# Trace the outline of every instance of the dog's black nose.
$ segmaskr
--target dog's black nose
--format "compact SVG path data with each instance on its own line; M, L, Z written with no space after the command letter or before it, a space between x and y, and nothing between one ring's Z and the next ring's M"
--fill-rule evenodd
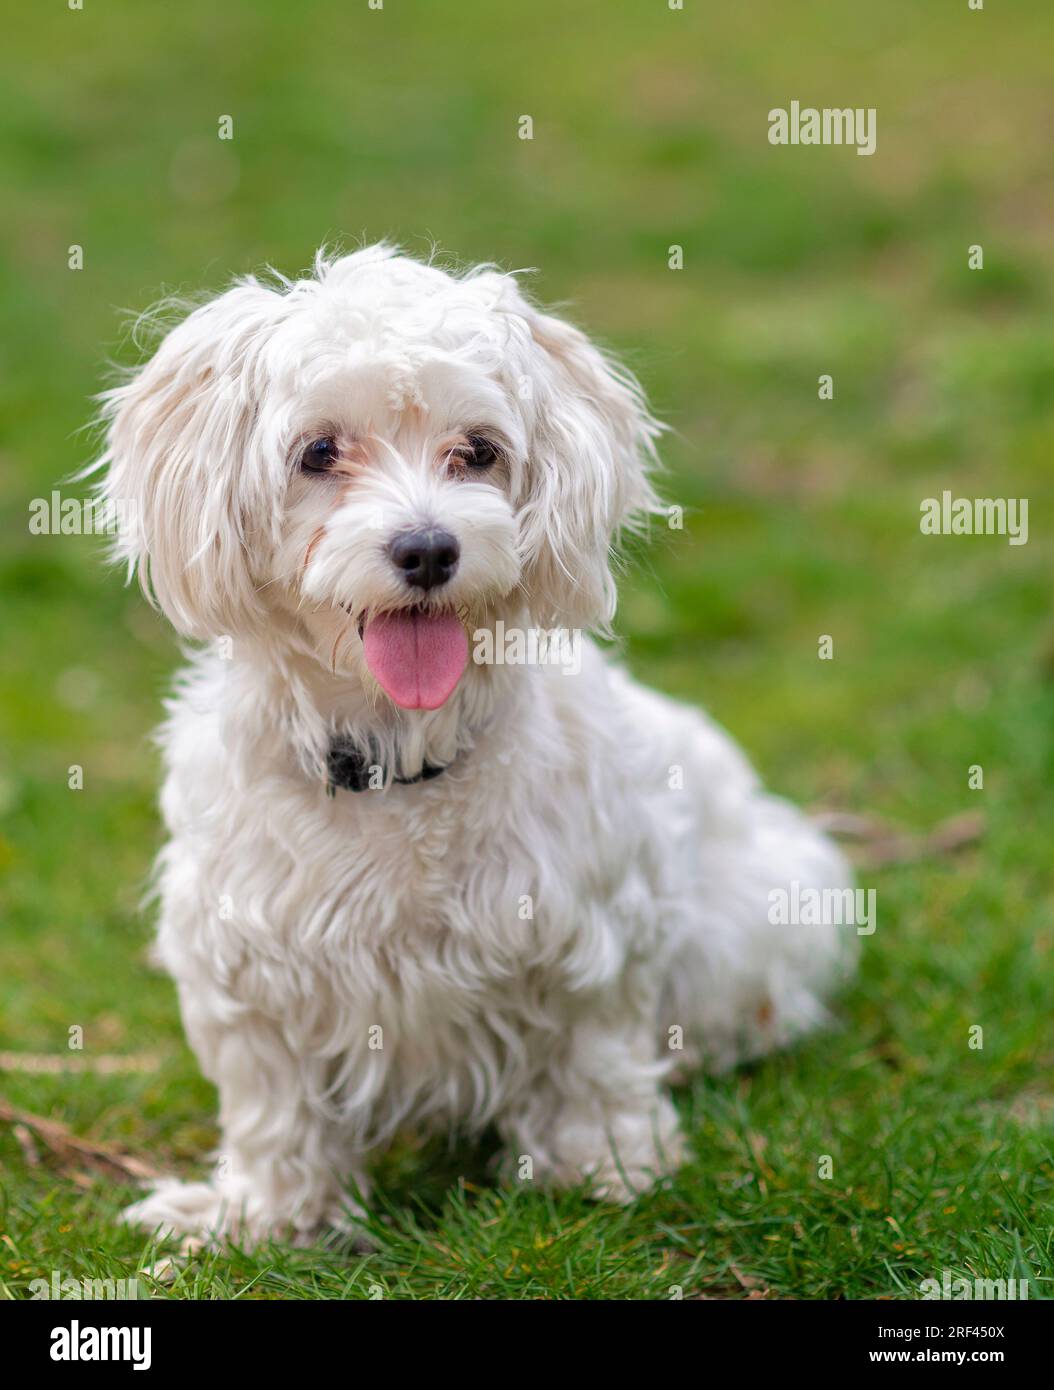
M453 535L443 529L429 528L401 533L390 542L388 552L393 563L411 586L427 590L447 582L455 572L459 560L460 550L458 542Z

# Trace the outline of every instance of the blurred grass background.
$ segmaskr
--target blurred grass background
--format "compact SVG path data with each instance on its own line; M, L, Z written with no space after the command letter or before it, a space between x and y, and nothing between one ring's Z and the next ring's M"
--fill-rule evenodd
M387 1162L391 1216L365 1260L337 1251L209 1259L180 1277L184 1295L359 1296L374 1282L394 1296L663 1297L678 1283L691 1295L904 1296L946 1266L974 1277L1051 1276L1051 989L1052 636L1050 616L1052 398L1049 8L1040 0L970 12L964 0L849 7L832 0L721 6L539 1L529 6L321 0L138 5L90 0L80 13L55 0L23 13L0 54L0 299L0 452L2 672L0 1050L59 1053L76 1024L92 1053L158 1052L154 1075L53 1077L0 1072L0 1090L16 1103L179 1167L199 1164L212 1137L213 1098L181 1041L172 988L144 963L149 923L136 906L158 839L151 730L178 653L172 635L102 562L97 539L28 534L28 505L93 456L85 426L109 360L134 360L125 318L168 292L211 287L267 263L295 273L323 240L395 239L411 250L539 268L533 286L630 361L671 426L665 494L688 510L685 531L659 535L628 576L620 621L631 666L652 684L706 704L744 744L771 784L799 800L880 816L921 833L960 811L984 811L987 833L978 849L869 874L880 916L839 1033L682 1097L698 1155L671 1188L627 1213L604 1213L571 1196L492 1193L479 1157L403 1149ZM129 1272L142 1242L111 1224L124 1193L26 1154L1 1126L0 1286L16 1293L43 1270ZM791 102L878 108L878 152L768 145L766 113ZM918 504L947 487L956 495L1028 497L1031 539L921 537ZM834 1180L816 1180L817 1154L835 1156ZM970 245L984 246L984 271L966 269ZM834 376L834 400L817 399L819 374ZM967 767L980 763L985 790L967 790ZM66 789L71 764L85 767L84 790ZM834 661L816 659L823 633L834 636ZM971 1025L985 1027L983 1051L966 1048ZM234 141L217 140L220 116L233 116ZM84 270L67 269L72 244L84 246ZM533 116L534 140L516 138L522 114ZM684 270L667 267L672 244L684 247Z

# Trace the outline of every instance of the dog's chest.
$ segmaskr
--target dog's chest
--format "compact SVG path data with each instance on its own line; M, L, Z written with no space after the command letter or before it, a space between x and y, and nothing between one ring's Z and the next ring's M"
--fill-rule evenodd
M383 792L339 793L333 827L335 851L343 860L348 871L350 910L356 911L360 892L388 920L431 915L452 906L469 864L480 852L478 830L470 816L467 820L459 804L430 794L427 786L392 787Z
M531 859L519 853L500 811L481 809L461 787L399 786L380 793L338 794L329 853L342 865L342 890L332 903L339 919L340 948L362 956L370 952L405 975L414 963L432 962L441 966L452 952L470 955L479 969L486 973L490 954L500 958L502 972L530 946L530 934L522 929L531 916L533 869Z

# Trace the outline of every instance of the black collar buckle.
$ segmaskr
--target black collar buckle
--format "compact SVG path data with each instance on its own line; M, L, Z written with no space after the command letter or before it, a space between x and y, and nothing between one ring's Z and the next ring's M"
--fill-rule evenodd
M388 773L381 763L372 743L369 754L364 754L353 740L335 735L331 740L326 759L326 793L334 797L338 788L356 792L384 789L391 783L410 785L434 779L443 773L448 765L436 765L426 762L419 773L411 777L403 777Z

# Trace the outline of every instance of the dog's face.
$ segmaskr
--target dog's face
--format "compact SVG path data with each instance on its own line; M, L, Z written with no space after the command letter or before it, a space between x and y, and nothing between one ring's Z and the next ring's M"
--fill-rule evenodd
M614 536L654 504L646 474L658 430L632 377L611 366L579 331L531 306L512 277L484 269L459 277L377 247L317 266L314 278L270 288L250 279L192 313L172 331L134 379L108 394L107 496L132 508L139 525L118 547L179 631L199 639L279 627L299 633L325 665L375 683L403 708L436 708L455 688L467 659L466 631L526 605L535 624L593 628L607 623L615 606L610 554Z

